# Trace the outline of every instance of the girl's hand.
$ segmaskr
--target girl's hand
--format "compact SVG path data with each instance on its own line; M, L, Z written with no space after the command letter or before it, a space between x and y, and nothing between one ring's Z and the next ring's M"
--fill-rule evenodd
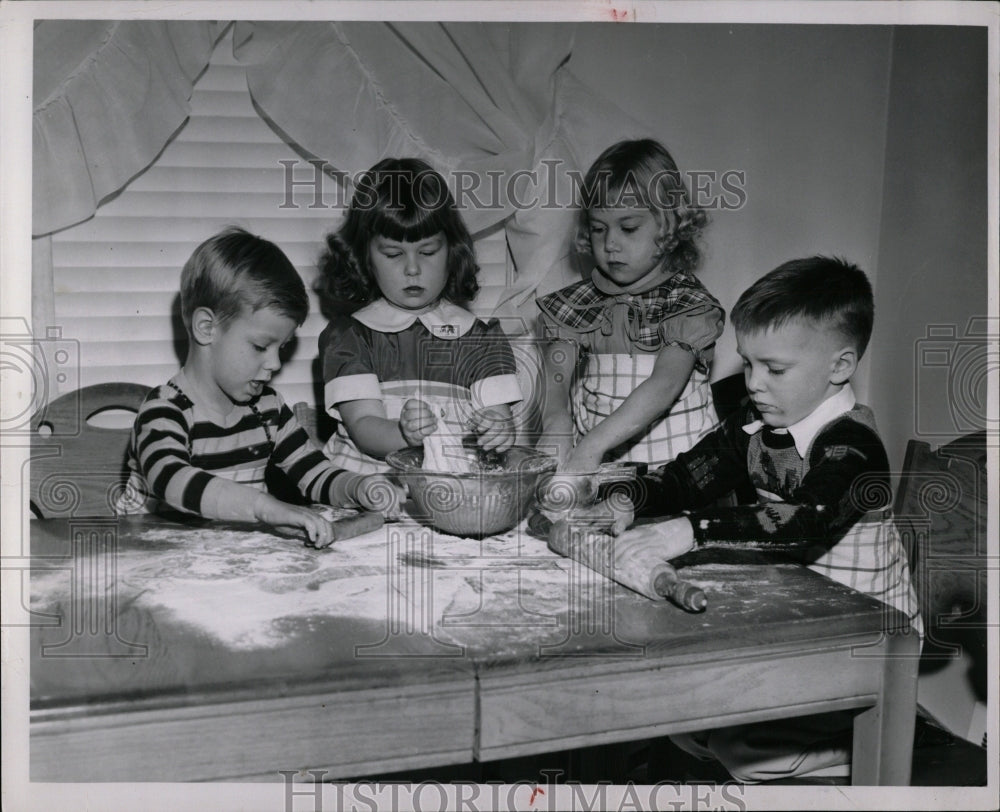
M333 540L333 529L329 522L316 512L308 508L283 502L266 493L260 493L254 503L254 516L257 521L279 528L292 528L305 531L307 543L317 547L328 546Z
M428 404L418 399L412 398L405 402L400 415L399 422L400 431L404 439L409 446L421 445L425 437L433 433L437 427L437 419Z
M536 444L536 450L554 456L561 465L568 459L573 450L573 438L572 433L562 432L556 433L544 433L538 440Z
M405 498L405 492L401 487L393 483L381 473L362 477L357 487L356 494L356 500L364 509L381 513L389 520L398 518L401 513L401 506Z
M478 443L485 450L505 451L513 445L516 437L510 405L499 405L480 410L473 415L472 420L473 428L479 436Z
M594 449L586 443L586 437L567 456L564 462L559 465L560 472L577 473L593 473L597 471L601 464L603 457L603 452Z
M538 489L539 507L544 514L554 521L567 514L592 507L597 500L599 489L599 482L596 475L577 474L576 475L557 472L539 484Z

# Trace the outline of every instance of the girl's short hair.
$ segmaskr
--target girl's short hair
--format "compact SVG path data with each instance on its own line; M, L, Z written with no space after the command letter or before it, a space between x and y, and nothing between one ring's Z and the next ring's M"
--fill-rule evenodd
M575 242L577 250L583 254L591 254L589 212L594 209L627 206L643 207L660 214L663 220L657 242L667 258L667 266L676 271L693 271L701 261L700 251L695 240L707 223L707 214L694 204L675 161L661 144L652 139L623 140L606 149L595 161L586 174L579 192L579 209Z
M189 332L193 313L199 307L210 308L223 326L246 310L252 313L269 306L301 325L308 314L309 303L305 285L291 262L277 245L238 227L232 226L207 239L196 248L182 269L180 286L181 312L184 323Z
M455 304L464 305L475 297L479 289L476 277L478 271L472 239L443 177L422 160L414 158L386 158L361 175L341 228L326 237L326 249L318 261L319 275L316 288L324 314L329 316L347 306L367 304L381 296L370 264L369 245L378 236L398 241L415 242L443 232L448 247L447 270L448 278L442 296Z
M805 319L819 325L830 326L854 344L860 357L865 352L873 329L874 313L873 292L868 278L859 267L842 259L818 256L787 261L756 281L741 294L731 313L731 320L737 333L752 333L778 328L793 319Z

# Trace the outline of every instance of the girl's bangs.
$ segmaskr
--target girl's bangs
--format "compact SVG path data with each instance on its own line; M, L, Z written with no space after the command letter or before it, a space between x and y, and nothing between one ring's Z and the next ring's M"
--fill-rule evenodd
M445 207L431 208L423 208L416 206L388 207L381 210L372 225L373 233L381 235L385 238L402 242L415 242L425 239L441 232L446 232L447 214Z
M583 208L587 210L597 209L636 208L651 208L649 190L636 180L635 176L631 174L623 179L614 179L606 176L603 182L598 182L590 189L586 190L583 201Z

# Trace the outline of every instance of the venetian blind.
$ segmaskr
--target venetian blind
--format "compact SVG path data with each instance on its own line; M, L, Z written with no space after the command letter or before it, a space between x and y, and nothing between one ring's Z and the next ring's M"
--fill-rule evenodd
M192 93L192 114L151 167L132 180L115 198L103 204L92 219L52 236L52 259L56 324L62 327L62 337L80 341L80 386L121 380L155 385L165 382L181 365L188 341L180 319L178 293L180 270L197 243L224 227L234 223L279 244L302 275L311 296L311 313L299 331L296 350L274 381L286 401L317 403L314 366L318 353L317 339L325 324L311 289L324 235L340 223L343 200L332 177L322 177L317 187L315 170L259 116L250 98L243 69L232 57L231 35L224 36ZM476 240L482 289L479 304L495 301L499 292L508 286L509 264L503 229L499 226ZM288 190L288 177L297 181Z

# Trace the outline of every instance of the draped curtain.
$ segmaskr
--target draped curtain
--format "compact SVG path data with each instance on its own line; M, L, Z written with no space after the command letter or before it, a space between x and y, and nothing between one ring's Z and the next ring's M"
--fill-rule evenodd
M44 336L55 321L51 234L89 219L100 205L151 164L190 114L189 100L196 80L208 63L214 45L227 24L210 21L43 20L35 23L33 79L32 266L32 323L35 336ZM51 391L58 391L55 375L57 364L49 363Z
M33 141L33 235L44 235L89 218L103 199L120 190L132 177L147 167L189 115L189 100L196 79L208 63L214 44L226 24L206 21L40 21L35 30Z
M582 85L568 70L573 43L573 27L565 24L281 22L236 22L233 55L245 68L249 90L260 114L304 155L322 159L338 172L357 173L387 156L419 156L466 192L458 195L470 230L477 234L503 220L517 278L488 308L495 312L518 312L530 319L532 297L580 278L572 263L573 172L581 173L603 148L619 139L645 135L643 128ZM42 236L89 218L100 204L151 163L188 116L191 91L226 23L207 21L43 21L35 31L33 233Z
M556 289L580 277L572 265L573 171L580 172L611 142L640 134L642 129L606 100L595 97L567 69L573 46L573 26L558 24L259 22L238 23L234 35L234 56L246 67L249 90L260 111L308 154L351 176L387 156L421 156L448 179L473 234L504 220L517 278L493 305L494 312L517 312L530 319L533 294Z

